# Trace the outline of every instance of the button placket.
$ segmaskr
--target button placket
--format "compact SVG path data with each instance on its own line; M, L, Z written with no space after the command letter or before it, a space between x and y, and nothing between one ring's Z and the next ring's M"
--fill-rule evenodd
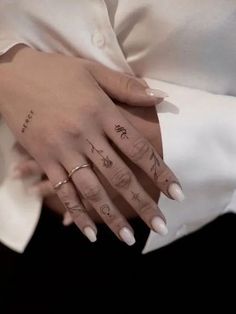
M103 34L97 31L95 31L92 36L92 41L93 45L99 48L103 48L105 44L105 38Z

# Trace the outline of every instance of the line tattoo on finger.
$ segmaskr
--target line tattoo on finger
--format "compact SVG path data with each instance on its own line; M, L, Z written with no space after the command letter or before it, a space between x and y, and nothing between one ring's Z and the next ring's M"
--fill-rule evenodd
M158 169L160 166L160 162L157 157L154 151L152 149L152 152L150 158L149 158L153 163L150 169L151 172L153 172L153 177L155 182L158 181Z
M91 148L91 152L93 153L95 152L100 156L103 163L103 166L107 168L111 168L113 164L113 163L108 156L104 156L104 154L103 150L100 150L95 147L87 138L86 140L89 144Z
M128 139L127 132L127 131L124 127L119 125L115 125L115 130L118 134L119 132L120 134L121 139Z
M86 209L83 207L82 203L73 205L70 204L70 202L66 202L64 203L66 208L69 212L75 213L76 212L83 213L87 213Z
M32 111L31 109L30 111L27 115L21 129L21 133L25 133L26 129L28 128L31 121L33 117L34 113L33 109Z

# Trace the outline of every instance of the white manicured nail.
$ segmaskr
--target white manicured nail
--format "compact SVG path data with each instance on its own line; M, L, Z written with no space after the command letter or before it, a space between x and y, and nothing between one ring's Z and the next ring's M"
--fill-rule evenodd
M96 242L97 238L95 231L90 227L85 227L84 229L84 233L86 237L91 241L89 242Z
M151 223L153 230L161 235L167 235L168 231L167 227L164 221L159 217L154 217Z
M132 246L136 241L133 234L127 227L123 227L119 232L119 234L121 238L127 245Z
M150 88L146 89L146 91L147 95L158 98L165 98L169 96L168 94L163 91L156 89L151 89Z
M177 183L173 183L169 186L169 190L168 191L171 197L175 200L181 202L185 199L185 197L181 188Z
M73 220L69 212L68 211L64 214L63 221L64 222L62 222L64 226L68 226L73 223Z

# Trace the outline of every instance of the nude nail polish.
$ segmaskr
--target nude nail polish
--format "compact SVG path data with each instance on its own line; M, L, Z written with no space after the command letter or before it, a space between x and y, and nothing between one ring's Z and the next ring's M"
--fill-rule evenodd
M164 98L168 97L168 94L165 92L157 89L153 89L147 88L146 90L146 94L149 96L157 98Z
M172 183L169 187L168 192L171 197L175 200L179 202L181 202L185 199L185 195L184 195L182 190L178 183Z
M84 231L85 236L91 241L89 242L96 242L97 238L95 231L90 227L85 227L83 231Z
M72 224L73 222L73 220L69 212L67 212L69 211L65 212L63 219L63 222L62 222L64 226L68 226Z
M136 241L133 234L127 227L123 227L120 231L119 234L121 238L127 245L132 246Z
M151 223L153 230L161 235L167 235L168 231L167 227L163 219L159 217L155 217L151 220L153 221Z

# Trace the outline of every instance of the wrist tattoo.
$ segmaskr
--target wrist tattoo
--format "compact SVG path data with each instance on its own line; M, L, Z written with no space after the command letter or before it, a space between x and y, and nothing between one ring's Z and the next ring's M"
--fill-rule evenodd
M22 126L21 132L24 133L28 127L30 122L31 122L32 118L33 118L34 112L35 111L31 110L30 111L27 115L25 119L24 124Z
M86 140L89 144L91 147L91 152L93 153L95 152L100 156L103 163L103 166L107 168L111 168L113 164L113 163L109 158L108 156L104 157L103 150L100 150L96 149L94 145L87 139Z
M152 151L150 158L149 158L153 163L150 169L151 173L152 171L153 173L154 182L156 182L158 179L158 169L160 166L160 162L155 154L153 150Z
M118 134L119 132L120 134L121 139L128 139L127 132L127 130L123 127L119 125L115 125L115 130Z
M110 209L109 205L105 204L101 206L100 209L101 214L102 214L109 217L110 218L114 217L113 216L111 213L111 209Z
M65 202L65 206L68 211L72 213L78 212L82 213L86 213L87 212L85 208L84 208L82 203L74 205L71 205L70 202Z

